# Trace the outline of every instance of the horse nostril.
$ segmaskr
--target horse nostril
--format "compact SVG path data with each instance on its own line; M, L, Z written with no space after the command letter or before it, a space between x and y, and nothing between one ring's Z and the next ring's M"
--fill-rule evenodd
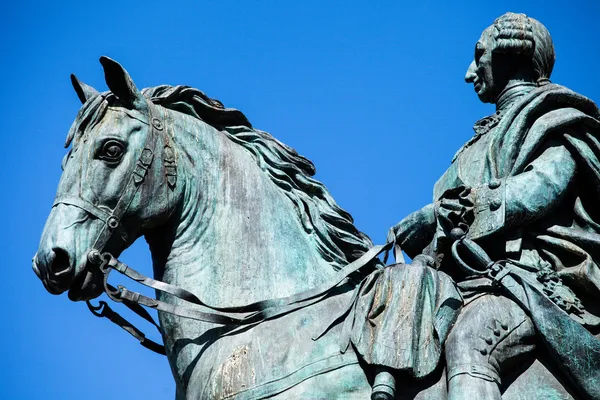
M60 248L53 248L53 257L51 265L51 270L55 276L59 276L64 274L70 272L71 268L71 265L68 253L64 250Z

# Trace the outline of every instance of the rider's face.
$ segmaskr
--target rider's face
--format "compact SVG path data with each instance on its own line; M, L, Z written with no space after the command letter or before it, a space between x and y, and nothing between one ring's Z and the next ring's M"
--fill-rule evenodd
M465 76L466 83L474 83L474 89L481 101L485 103L494 103L499 92L494 76L492 67L493 63L493 46L492 27L488 27L482 34L475 47L475 55L474 60L470 65Z

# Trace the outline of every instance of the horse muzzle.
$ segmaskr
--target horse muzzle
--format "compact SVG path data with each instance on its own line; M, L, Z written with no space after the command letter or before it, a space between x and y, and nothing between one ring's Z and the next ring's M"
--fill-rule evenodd
M69 290L69 297L76 300L91 298L96 294L95 288L102 282L100 274L92 272L87 257L88 250L92 245L103 225L101 221L89 216L85 211L77 207L59 204L53 207L50 214L42 235L37 253L33 259L33 270L43 283L48 292L57 295Z
M55 247L42 253L38 252L34 257L32 263L33 270L42 281L47 291L57 295L62 293L68 289L73 281L75 273L75 269L67 252L59 247Z

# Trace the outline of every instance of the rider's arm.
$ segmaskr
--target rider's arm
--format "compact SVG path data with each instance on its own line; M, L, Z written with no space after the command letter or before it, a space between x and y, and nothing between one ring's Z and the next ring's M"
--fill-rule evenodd
M576 173L576 163L570 152L560 142L550 142L542 149L541 154L526 167L522 173L503 179L493 181L487 185L473 188L470 196L474 201L474 220L470 227L468 236L474 239L482 238L501 230L524 225L547 215L554 210L568 192Z
M394 237L396 241L401 247L404 252L412 258L419 254L431 241L435 233L436 225L436 221L433 204L429 204L421 209L412 213L406 217L391 229L388 234L388 240Z

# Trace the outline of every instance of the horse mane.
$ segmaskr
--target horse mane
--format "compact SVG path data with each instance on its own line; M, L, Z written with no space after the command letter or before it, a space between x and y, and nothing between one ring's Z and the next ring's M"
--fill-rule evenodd
M358 258L373 246L369 237L357 229L350 214L338 206L325 186L314 178L316 170L312 162L299 154L295 150L279 141L268 133L254 128L243 113L234 109L224 108L221 102L208 97L200 90L186 86L170 86L165 85L142 90L143 94L157 104L167 108L187 114L203 121L221 131L231 140L248 150L254 157L259 166L294 205L305 232L314 236L320 253L336 270Z
M155 104L189 115L212 126L226 135L230 140L248 150L254 157L258 165L293 204L305 232L313 236L321 256L337 270L360 257L374 245L368 236L357 229L350 214L338 206L325 186L314 178L316 170L312 162L266 132L254 129L243 113L235 109L225 108L222 103L205 95L202 91L188 86L174 86L163 85L144 89L142 93ZM108 92L88 101L81 109L69 133L66 145L83 134L86 125L98 123L114 96ZM378 258L373 263L379 263Z

